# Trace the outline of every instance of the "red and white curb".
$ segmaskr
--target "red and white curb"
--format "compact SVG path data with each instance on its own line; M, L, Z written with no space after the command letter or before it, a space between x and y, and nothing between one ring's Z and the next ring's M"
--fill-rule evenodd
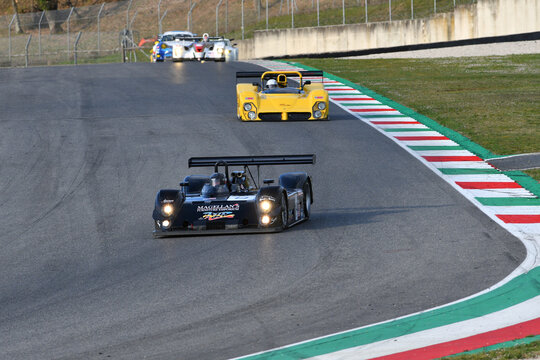
M488 293L540 265L540 199L494 167L449 138L352 87L335 80L324 77L323 82L332 102L391 139L427 166L462 194L492 219L521 240L527 249L527 256L523 263L502 281L475 295L437 308L443 308ZM536 335L540 334L540 295L516 305L476 318L347 349L314 357L318 359L429 359L449 355L448 349L461 344L471 351L477 344L499 343L520 337L519 329L527 329ZM273 70L305 70L285 63L261 60L249 62ZM309 77L312 82L321 81L321 77ZM376 324L358 329L368 328Z

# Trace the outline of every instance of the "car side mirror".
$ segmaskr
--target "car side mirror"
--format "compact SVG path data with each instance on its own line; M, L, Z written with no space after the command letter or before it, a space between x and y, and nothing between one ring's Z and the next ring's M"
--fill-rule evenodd
M237 46L238 44L237 43L233 43L233 46Z
M310 85L311 83L311 81L309 80L307 81L306 82L305 80L304 85Z
M264 178L263 183L268 185L274 183L274 180L272 179L265 179Z
M189 186L189 182L180 182L180 184L178 184L182 187L187 187Z

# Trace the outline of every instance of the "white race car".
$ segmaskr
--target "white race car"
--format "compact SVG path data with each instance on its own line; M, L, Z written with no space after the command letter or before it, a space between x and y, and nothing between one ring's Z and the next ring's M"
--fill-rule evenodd
M196 34L186 31L168 31L159 37L158 42L154 45L153 52L155 61L175 60L174 54L175 52L175 48L179 48L183 49L185 45L186 46L191 45L194 41Z
M208 34L204 34L202 38L194 37L192 43L188 45L173 47L173 61L198 61L209 60L219 62L230 61L234 61L238 60L238 49L231 42L231 40L220 37L209 37Z

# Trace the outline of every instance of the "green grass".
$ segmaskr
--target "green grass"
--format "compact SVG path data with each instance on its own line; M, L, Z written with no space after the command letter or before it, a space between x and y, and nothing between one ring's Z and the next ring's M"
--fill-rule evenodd
M479 352L475 351L468 354L467 353L441 358L447 360L499 360L522 359L527 359L540 358L540 340L527 343L484 352Z
M540 55L522 55L432 59L302 59L294 60L350 80L408 107L467 137L495 154L501 155L540 152ZM534 170L527 172L540 181L540 171Z

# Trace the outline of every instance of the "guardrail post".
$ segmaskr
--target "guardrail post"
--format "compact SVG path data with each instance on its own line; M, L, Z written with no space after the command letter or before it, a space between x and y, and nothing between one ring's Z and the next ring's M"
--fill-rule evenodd
M32 36L31 34L30 34L27 41L25 48L25 67L28 67L29 58L28 51L29 46Z
M219 8L221 5L223 1L224 0L219 0L219 1L216 7L216 36L220 35L219 34Z
M67 55L69 61L70 53L70 18L72 14L74 8L72 7L71 6L70 12L66 21L67 21Z
M97 38L98 56L100 53L100 19L102 11L105 5L105 3L103 3L98 13L97 18Z
M41 51L42 53L41 44L41 25L43 17L44 17L45 11L43 11L40 18L38 25L38 52L40 59L41 57Z
M76 38L74 45L74 65L77 65L77 51L78 43L82 34L82 33L80 30Z
M16 15L14 14L8 26L8 34L9 40L8 49L8 53L10 65L11 65L12 50L11 33L11 27Z

